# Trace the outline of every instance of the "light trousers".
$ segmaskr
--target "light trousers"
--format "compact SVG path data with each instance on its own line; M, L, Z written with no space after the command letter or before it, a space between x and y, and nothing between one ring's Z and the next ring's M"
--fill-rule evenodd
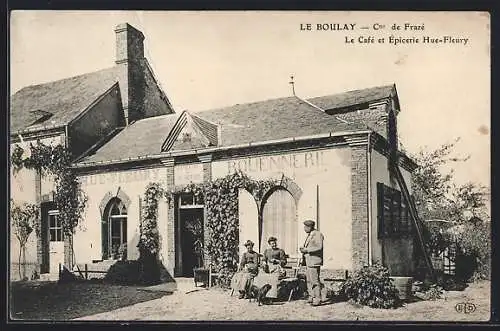
M321 299L321 294L320 271L320 266L313 266L309 267L308 265L307 270L307 275L306 273L307 282L307 287L308 293L310 297L314 301L320 301Z

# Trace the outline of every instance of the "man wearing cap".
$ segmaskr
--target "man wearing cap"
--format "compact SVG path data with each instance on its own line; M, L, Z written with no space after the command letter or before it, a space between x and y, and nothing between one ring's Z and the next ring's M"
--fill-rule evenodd
M238 291L240 295L239 296L240 299L244 298L247 290L251 284L253 278L257 275L258 271L259 261L259 254L253 250L254 244L251 240L247 240L247 241L244 245L248 251L243 253L239 265L238 272L233 276L231 284L232 289Z
M315 222L311 220L306 220L304 223L304 231L308 234L304 244L300 249L300 251L303 255L304 261L307 268L307 274L306 274L309 297L308 302L315 306L319 305L321 302L321 285L319 275L320 277L320 268L323 263L323 245L324 237L322 233L315 229Z

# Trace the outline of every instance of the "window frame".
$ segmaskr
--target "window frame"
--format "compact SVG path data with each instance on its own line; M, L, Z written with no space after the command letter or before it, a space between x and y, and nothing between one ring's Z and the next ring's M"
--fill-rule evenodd
M405 199L399 190L393 188L388 186L383 183L377 182L377 202L378 238L383 239L392 238L396 239L403 238L410 238L413 232L413 228L409 211L410 205Z
M62 222L58 216L59 216L59 210L55 209L57 210L49 210L48 213L48 226L49 238L49 242L63 242L64 240L64 233L63 229ZM52 223L52 220L54 220L54 223ZM53 236L53 232L54 230L54 234ZM55 240L52 239L54 238Z

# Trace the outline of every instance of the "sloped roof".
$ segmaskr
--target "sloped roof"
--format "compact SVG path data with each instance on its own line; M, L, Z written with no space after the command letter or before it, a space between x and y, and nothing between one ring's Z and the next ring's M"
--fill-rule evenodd
M218 145L218 129L216 124L206 121L192 113L190 114L194 122L201 129L204 134L208 139L210 141L211 145L216 146Z
M347 92L330 95L311 98L307 100L320 108L327 110L346 107L365 103L386 98L392 95L395 88L395 84L388 85L349 91Z
M143 119L130 124L107 143L92 154L82 158L80 162L97 162L115 160L124 160L135 157L156 154L161 152L162 145L177 121L180 114L170 114Z
M263 141L312 135L340 131L348 131L367 130L366 126L360 123L346 123L321 111L295 96L237 105L213 110L198 112L198 116L210 122L220 124L221 129L219 146L226 146Z
M117 67L110 68L101 70L48 83L28 86L23 88L11 96L10 118L11 126L11 133L17 132L27 129L38 129L58 127L65 125L81 113L105 92L118 82L117 75ZM42 123L35 123L38 121Z
M198 112L190 115L193 120L214 146L230 146L281 139L337 132L352 132L370 129L361 122L346 122L324 112L296 96L288 97L243 104ZM99 162L121 160L160 154L164 143L170 135L176 135L172 132L181 114L171 114L140 120L130 125L93 154L82 159L81 163ZM394 85L347 92L345 96L335 95L309 99L314 104L322 108L350 106L349 102L356 104L380 99L391 95ZM323 100L323 103L314 101Z

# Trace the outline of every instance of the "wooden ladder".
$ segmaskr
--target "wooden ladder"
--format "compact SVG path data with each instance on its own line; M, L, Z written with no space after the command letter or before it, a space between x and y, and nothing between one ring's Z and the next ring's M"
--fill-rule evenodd
M397 163L393 161L394 162L390 162L392 172L393 172L403 195L409 207L410 216L414 223L416 228L419 241L424 257L426 265L429 270L432 279L435 280L435 271L432 262L428 253L425 246L423 235L423 224L419 217L413 200L411 199L406 183Z

